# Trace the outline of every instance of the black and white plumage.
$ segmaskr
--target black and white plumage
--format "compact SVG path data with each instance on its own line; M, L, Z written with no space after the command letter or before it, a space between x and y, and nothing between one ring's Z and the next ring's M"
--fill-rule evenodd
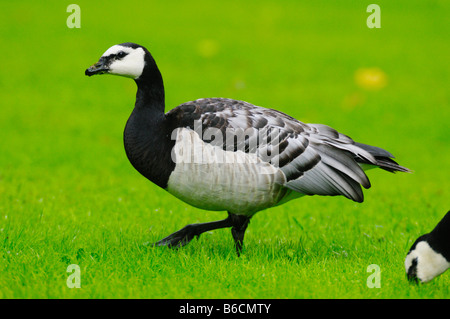
M420 236L414 243L410 249L405 259L405 268L408 279L411 281L426 283L443 273L450 267L450 210L430 233Z
M160 72L151 54L142 46L132 43L123 43L112 47L106 51L97 63L86 70L86 75L107 73L134 78L138 88L135 106L124 131L124 141L126 153L132 165L144 176L157 185L189 204L207 210L228 211L228 218L215 222L190 225L158 242L157 245L178 246L188 243L192 238L212 229L231 227L238 254L241 247L245 230L251 217L257 212L305 195L342 195L356 202L363 202L363 193L361 187L370 188L370 182L363 169L378 167L391 172L409 170L397 164L390 153L380 148L359 143L323 124L305 124L279 111L256 106L246 102L222 98L207 98L185 103L165 113L164 85ZM225 138L230 131L235 134L231 139ZM216 135L222 135L222 139L215 139Z

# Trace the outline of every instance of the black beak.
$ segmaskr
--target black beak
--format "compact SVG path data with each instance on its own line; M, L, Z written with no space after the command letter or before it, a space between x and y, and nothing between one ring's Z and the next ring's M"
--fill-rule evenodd
M90 76L97 74L103 74L108 72L110 70L103 59L100 59L99 62L96 63L85 70L85 75Z
M414 259L413 260L411 266L408 270L407 274L407 278L410 283L418 284L419 282L418 278L417 277L417 267L418 259L416 258Z
M413 275L407 274L407 279L410 284L419 284L419 281L417 277L415 276L417 275Z

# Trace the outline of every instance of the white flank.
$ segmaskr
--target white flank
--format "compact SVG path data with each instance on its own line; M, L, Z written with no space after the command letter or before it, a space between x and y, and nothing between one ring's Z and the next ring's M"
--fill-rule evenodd
M275 205L287 191L283 186L286 181L284 173L279 169L259 159L256 155L242 152L225 151L220 147L203 142L195 131L185 128L177 130L176 142L172 154L176 166L169 179L167 189L170 193L189 204L196 207L208 210L225 211L232 213L246 215L252 215L258 211Z

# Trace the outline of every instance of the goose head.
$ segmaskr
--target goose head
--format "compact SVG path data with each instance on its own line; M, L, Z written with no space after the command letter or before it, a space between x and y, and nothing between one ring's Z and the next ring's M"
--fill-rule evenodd
M109 74L122 76L132 78L136 80L140 78L149 59L153 60L149 52L143 47L134 43L121 43L123 44L118 44L111 47L100 57L99 61L91 66L85 71L85 75L90 76L97 74Z
M450 262L439 252L434 249L433 248L428 241L428 234L418 238L411 248L405 259L405 270L409 281L417 283L425 283L430 281L444 272L449 268Z

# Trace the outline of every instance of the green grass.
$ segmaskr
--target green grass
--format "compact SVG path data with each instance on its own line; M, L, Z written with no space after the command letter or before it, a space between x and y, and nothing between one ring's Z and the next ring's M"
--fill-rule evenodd
M444 1L379 1L383 28L375 30L366 28L366 5L358 1L257 1L201 1L151 2L144 4L140 1L77 2L81 8L81 29L67 29L66 2L50 1L44 5L29 1L1 2L0 41L2 52L0 75L0 298L449 298L450 276L447 272L427 285L411 286L406 280L402 261L416 237L431 230L448 209L450 183L449 80L449 3ZM365 192L365 203L359 204L337 197L308 197L256 214L247 230L243 255L236 258L229 229L207 233L181 250L154 248L149 244L188 224L223 219L226 213L202 211L186 205L144 179L130 165L123 150L122 131L134 104L135 84L128 79L108 76L86 78L83 72L111 45L129 41L147 46L153 54L165 78L167 110L183 102L202 97L220 96L245 100L258 105L279 109L305 122L325 123L361 142L380 146L394 153L400 163L414 170L413 174L391 174L381 171L368 171L373 187ZM355 80L356 70L377 67L387 76L386 85L380 89L361 88ZM81 271L81 289L69 289L66 285L69 264L79 264ZM381 268L381 288L368 289L366 268L373 263Z

